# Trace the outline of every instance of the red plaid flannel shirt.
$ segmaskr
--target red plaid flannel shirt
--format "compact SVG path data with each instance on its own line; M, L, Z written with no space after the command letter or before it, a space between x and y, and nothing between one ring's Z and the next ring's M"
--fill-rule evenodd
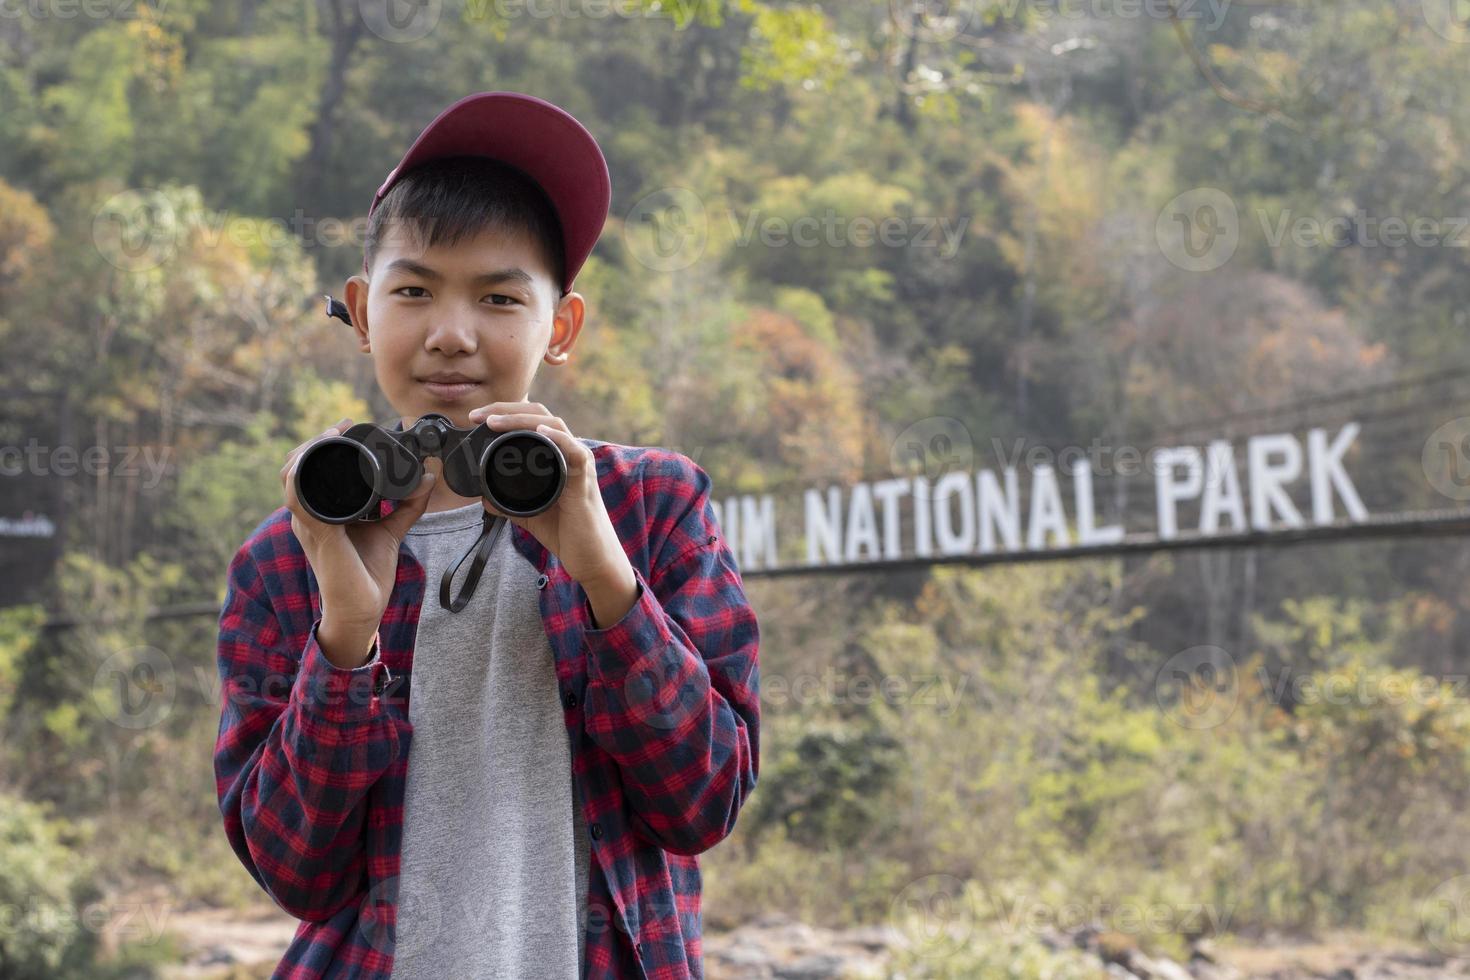
M602 496L638 581L638 599L621 621L596 630L584 590L531 534L511 524L514 547L538 569L539 603L560 687L575 776L592 846L583 941L589 980L702 978L701 854L728 835L757 780L759 716L758 625L710 503L710 477L679 452L581 439L594 453ZM227 838L246 868L273 900L301 922L274 978L388 978L392 967L405 781L411 733L407 704L416 628L426 586L424 567L401 545L395 584L368 663L351 671L331 665L318 646L321 597L284 506L258 525L231 562L217 641L223 710L213 759Z

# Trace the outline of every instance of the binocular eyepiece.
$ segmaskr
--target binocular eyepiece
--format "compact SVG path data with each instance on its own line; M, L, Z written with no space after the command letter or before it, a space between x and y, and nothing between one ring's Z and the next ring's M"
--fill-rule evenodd
M504 514L520 517L534 516L550 508L564 490L568 468L561 450L549 437L533 430L494 431L483 423L471 428L456 427L444 414L427 413L408 429L387 429L369 421L354 425L340 435L322 438L303 453L295 473L295 492L304 509L318 520L331 524L379 521L381 500L403 500L419 486L426 457L437 455L442 461L442 478L457 495L483 497Z

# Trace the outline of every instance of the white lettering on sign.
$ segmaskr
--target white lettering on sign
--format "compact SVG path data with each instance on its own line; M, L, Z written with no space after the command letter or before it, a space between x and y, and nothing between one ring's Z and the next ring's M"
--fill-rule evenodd
M16 537L51 538L56 534L56 526L47 516L26 511L20 518L0 517L0 536Z
M970 472L950 471L934 477L900 477L803 491L806 565L820 565L1109 545L1125 541L1127 532L1122 522L1100 524L1093 462L1080 452L1060 465L1025 459L1030 478L1025 498L1017 464ZM1310 501L1310 523L1331 524L1342 515L1356 523L1370 517L1345 464L1361 430L1353 421L1336 432L1314 427L1302 438L1286 432L1248 437L1240 454L1228 439L1217 439L1204 446L1161 446L1147 455L1153 469L1155 533L1160 540L1175 540L1187 529L1202 536L1303 527L1309 522L1296 500ZM776 501L769 495L743 495L711 505L742 568L775 567L780 553ZM1119 483L1116 490L1120 506L1127 486ZM1071 480L1070 494L1064 492L1063 480ZM1113 479L1126 477L1120 466Z

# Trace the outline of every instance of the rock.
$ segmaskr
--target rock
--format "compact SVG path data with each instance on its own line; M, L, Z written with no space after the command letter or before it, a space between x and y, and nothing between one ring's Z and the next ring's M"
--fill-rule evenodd
M738 968L745 969L767 966L771 963L773 958L769 952L759 946L749 945L740 945L708 951L707 957Z
M831 954L812 954L791 963L775 966L772 971L772 975L775 980L839 980L844 975L847 963L843 957Z
M1201 938L1194 941L1192 945L1190 958L1192 967L1197 959L1212 964L1219 964L1218 948L1211 938Z
M1200 960L1191 960L1190 967L1195 980L1243 980L1241 972L1232 966L1215 964Z
M904 939L902 932L896 928L887 925L857 927L847 930L843 935L845 940L869 952L878 953L886 952L902 943Z
M1190 972L1174 961L1162 958L1155 961L1153 975L1149 980L1194 980Z
M200 966L230 965L238 962L237 958L227 947L212 945L203 950L200 954L196 964Z

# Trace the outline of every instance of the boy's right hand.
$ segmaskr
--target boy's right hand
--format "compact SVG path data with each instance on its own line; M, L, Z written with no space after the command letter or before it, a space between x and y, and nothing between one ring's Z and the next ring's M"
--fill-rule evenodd
M321 624L317 632L324 651L335 665L350 669L367 662L370 645L385 612L396 578L400 541L426 509L440 460L426 459L424 481L386 519L338 525L321 522L305 511L295 492L296 467L304 451L324 437L339 435L351 427L351 419L343 419L320 435L292 449L281 472L286 505L292 514L291 526L316 577L321 601Z

